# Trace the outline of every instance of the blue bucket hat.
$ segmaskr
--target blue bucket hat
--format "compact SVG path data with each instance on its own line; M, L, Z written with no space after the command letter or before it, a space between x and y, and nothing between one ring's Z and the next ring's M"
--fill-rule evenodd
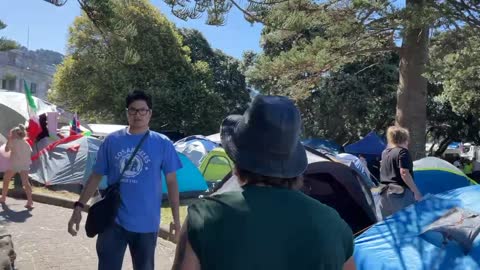
M233 160L237 167L258 174L265 176L283 178L293 178L303 174L308 164L306 153L300 139L302 123L299 110L291 100L285 97L279 96L267 96L259 95L253 101L251 105L243 115L233 115L229 116L222 122L220 134L223 147L230 158Z

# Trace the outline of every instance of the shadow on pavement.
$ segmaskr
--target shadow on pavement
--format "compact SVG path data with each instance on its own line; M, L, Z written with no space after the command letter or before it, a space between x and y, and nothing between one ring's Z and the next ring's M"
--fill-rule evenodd
M27 209L20 211L14 211L8 207L5 203L1 203L2 210L0 213L0 224L9 223L11 222L16 223L21 223L25 222L28 218L32 217L32 215L28 209Z

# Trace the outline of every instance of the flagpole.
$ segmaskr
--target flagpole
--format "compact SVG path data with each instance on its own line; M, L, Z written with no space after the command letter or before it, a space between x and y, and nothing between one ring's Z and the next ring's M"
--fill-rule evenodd
M29 26L28 24L27 33L27 50L29 50Z

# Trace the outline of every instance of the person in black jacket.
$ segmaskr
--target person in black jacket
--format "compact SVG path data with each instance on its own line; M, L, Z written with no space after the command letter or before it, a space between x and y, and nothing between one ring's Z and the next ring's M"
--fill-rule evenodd
M381 197L377 207L383 217L386 217L407 206L421 199L422 195L418 189L413 179L413 163L408 149L409 137L409 133L406 129L396 126L392 126L388 128L387 134L388 146L383 152L380 168L380 180L383 185L380 193Z

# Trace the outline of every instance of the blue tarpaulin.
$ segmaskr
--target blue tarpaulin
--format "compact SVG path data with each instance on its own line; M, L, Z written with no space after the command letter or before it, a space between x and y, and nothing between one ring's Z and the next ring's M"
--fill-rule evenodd
M345 152L356 155L362 154L366 156L381 156L382 151L386 148L386 144L384 140L373 131L368 133L364 138L356 142L345 147Z
M448 149L458 149L462 147L462 143L460 142L452 142L452 143L448 145Z
M427 227L451 209L457 207L478 213L480 213L480 186L476 185L449 191L441 194L425 196L423 200L398 212L372 227L355 239L355 251L354 256L358 270L467 270L480 269L480 235L475 238L472 248L466 255L459 246L451 243L442 246L429 241L421 234Z

